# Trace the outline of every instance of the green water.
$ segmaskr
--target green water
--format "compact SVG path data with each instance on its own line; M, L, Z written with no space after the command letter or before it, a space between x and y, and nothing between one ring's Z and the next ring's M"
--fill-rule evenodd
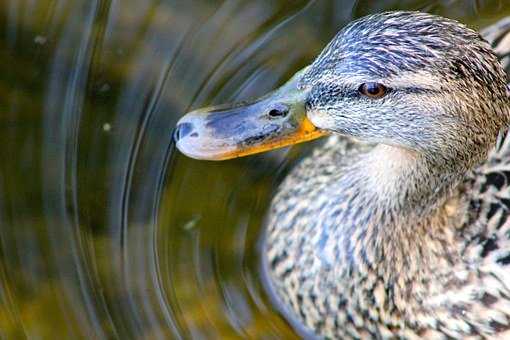
M510 13L507 1L341 1L127 0L123 1L4 0L0 5L0 338L75 339L247 338L268 339L291 338L297 336L270 303L260 283L258 241L272 193L289 168L310 148L306 146L222 163L194 161L176 153L171 142L171 131L180 116L192 108L258 96L281 84L295 72L310 63L340 27L359 16L390 9L420 9L458 19L476 28L485 27Z

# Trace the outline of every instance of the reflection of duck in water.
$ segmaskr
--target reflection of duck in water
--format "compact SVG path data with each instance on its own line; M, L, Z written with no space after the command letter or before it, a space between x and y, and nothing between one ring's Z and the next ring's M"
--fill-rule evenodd
M497 135L510 121L510 101L506 86L506 75L491 48L477 33L454 21L427 14L412 12L394 12L370 16L352 23L341 31L314 62L277 91L254 103L192 112L181 119L176 135L178 149L190 156L202 159L225 159L310 139L329 133L336 135L306 159L285 179L272 203L264 253L269 280L276 297L290 317L318 335L337 338L450 336L456 338L471 335L510 337L510 141Z

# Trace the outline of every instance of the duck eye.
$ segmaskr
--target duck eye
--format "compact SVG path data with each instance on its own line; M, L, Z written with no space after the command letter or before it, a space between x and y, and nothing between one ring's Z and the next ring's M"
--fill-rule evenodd
M364 95L371 98L380 98L384 96L387 92L387 88L383 85L379 83L371 82L370 83L366 83L362 84L359 88L359 92Z

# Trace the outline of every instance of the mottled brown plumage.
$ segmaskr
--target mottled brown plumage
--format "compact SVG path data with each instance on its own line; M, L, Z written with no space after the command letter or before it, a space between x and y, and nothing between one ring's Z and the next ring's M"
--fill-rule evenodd
M510 337L510 150L510 140L504 132L510 117L510 107L505 85L506 75L487 44L472 31L453 21L420 13L398 12L367 17L343 29L303 76L301 86L314 88L307 104L308 116L316 126L356 138L361 143L348 138L335 136L301 163L284 181L273 201L263 255L270 288L283 311L303 333L333 338L461 338ZM352 99L349 84L360 74L394 88L412 88L414 93L396 93L385 101ZM487 32L487 38L497 43L508 31L508 21L503 21ZM510 44L496 49L510 51Z
M507 64L510 50L510 20L504 20L480 34L455 21L420 12L388 12L361 18L342 29L315 61L278 90L254 103L204 109L192 112L181 119L175 137L179 149L192 157L203 159L226 159L318 137L327 133L334 134L326 143L298 165L283 182L271 205L262 254L267 286L277 305L302 335L341 339L378 338L510 338L510 139L506 132L510 122L510 95L505 71L495 52Z

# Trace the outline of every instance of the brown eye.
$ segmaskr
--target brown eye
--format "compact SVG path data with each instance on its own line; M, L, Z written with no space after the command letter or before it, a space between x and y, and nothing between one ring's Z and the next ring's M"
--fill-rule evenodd
M371 98L380 98L384 96L387 92L387 88L383 85L379 83L370 82L372 83L366 83L362 84L359 88L359 92L364 95Z

